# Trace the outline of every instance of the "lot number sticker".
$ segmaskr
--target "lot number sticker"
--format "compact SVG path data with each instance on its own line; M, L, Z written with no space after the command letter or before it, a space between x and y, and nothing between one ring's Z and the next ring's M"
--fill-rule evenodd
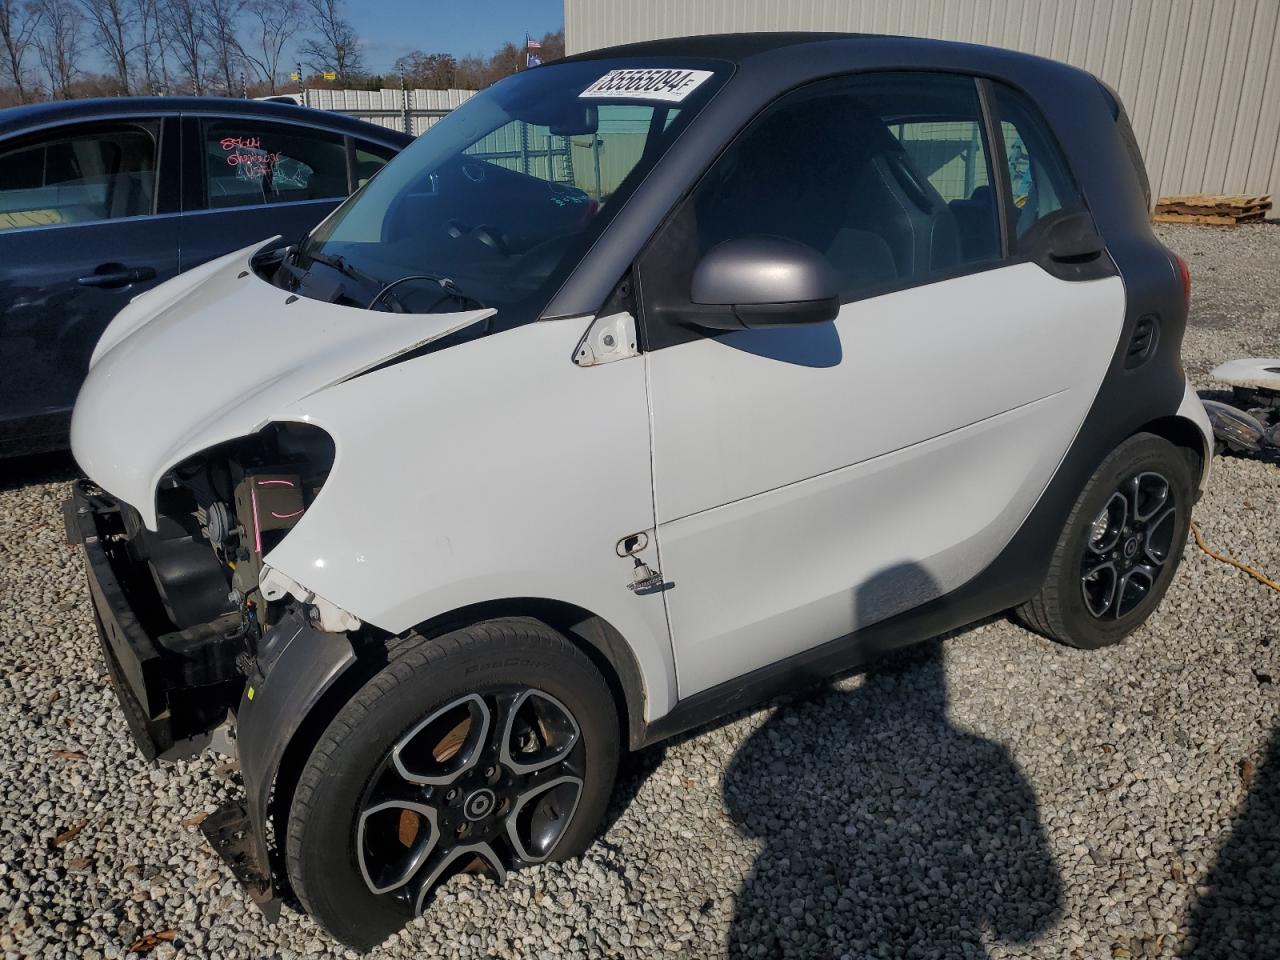
M609 72L593 83L580 94L580 98L630 99L679 103L712 75L712 71L662 68L644 68L640 69L617 69Z

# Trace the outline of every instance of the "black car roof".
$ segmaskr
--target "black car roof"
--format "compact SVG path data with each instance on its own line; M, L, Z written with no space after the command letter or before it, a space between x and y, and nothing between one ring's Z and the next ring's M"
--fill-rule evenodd
M762 32L696 35L637 42L592 50L566 58L570 62L626 57L673 56L718 59L738 63L764 52L788 46L842 39L857 39L868 38L875 35L832 32L795 32Z
M643 41L591 50L556 62L577 62L624 58L655 57L681 57L722 60L740 66L785 48L812 45L828 45L835 41L851 42L848 48L862 51L891 48L901 56L903 66L909 66L914 55L923 58L939 55L955 55L958 51L969 60L971 69L981 70L984 64L1021 61L1039 70L1076 72L1078 68L1053 60L1000 47L901 35L811 31L708 34ZM803 51L790 51L799 56L805 55Z
M258 119L279 119L321 127L400 147L407 145L413 138L399 131L381 127L335 112L318 110L285 103L222 97L183 97L125 97L54 101L0 109L0 137L69 122L129 116L143 117L174 113L232 115Z

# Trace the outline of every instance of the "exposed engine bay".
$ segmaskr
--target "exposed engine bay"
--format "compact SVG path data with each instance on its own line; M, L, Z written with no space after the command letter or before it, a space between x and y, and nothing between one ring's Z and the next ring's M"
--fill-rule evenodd
M326 432L304 423L274 423L255 435L214 447L180 463L163 477L157 489L157 531L147 530L138 511L99 490L91 491L97 534L115 579L154 649L135 667L143 682L140 708L158 756L190 740L189 752L203 745L195 739L219 723L239 698L246 677L251 674L263 633L291 609L306 605L284 588L262 589L263 559L305 515L332 467L335 446ZM306 613L318 622L321 613L309 606Z
M161 528L155 534L138 526L134 539L149 551L148 562L169 618L179 628L235 612L239 630L253 643L280 613L263 597L259 585L265 555L297 524L318 492L333 462L333 441L321 430L301 424L273 424L257 436L217 447L180 464L165 476L156 495Z

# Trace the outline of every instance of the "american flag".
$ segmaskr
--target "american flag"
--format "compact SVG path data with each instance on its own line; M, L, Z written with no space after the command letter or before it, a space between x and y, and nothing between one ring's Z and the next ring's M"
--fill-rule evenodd
M527 36L527 49L541 49L542 45L540 41Z

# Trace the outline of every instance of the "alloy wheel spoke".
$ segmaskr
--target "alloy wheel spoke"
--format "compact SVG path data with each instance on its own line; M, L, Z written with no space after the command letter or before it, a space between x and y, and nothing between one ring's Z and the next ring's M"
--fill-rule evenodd
M374 894L388 893L405 885L417 874L438 844L440 838L435 809L429 805L395 800L375 804L364 810L358 819L356 845L358 864L366 884Z
M1110 560L1094 565L1081 579L1083 597L1089 612L1096 617L1104 617L1114 604L1117 592L1118 577L1115 565Z
M564 775L537 784L526 790L517 797L505 822L507 835L516 854L521 860L531 863L541 862L550 855L572 820L581 796L583 781L578 776Z
M1134 518L1140 522L1146 522L1159 512L1170 500L1170 489L1168 481L1159 474L1148 472L1137 475L1134 481L1136 496L1134 511Z
M500 744L500 759L505 766L516 774L529 774L546 768L566 758L578 741L580 733L577 723L568 709L556 699L547 694L531 689L522 692L509 709Z
M1114 607L1114 615L1116 619L1132 611L1146 596L1154 584L1158 571L1155 567L1140 564L1122 574L1119 580Z
M1147 559L1161 567L1168 558L1172 544L1176 512L1173 507L1168 507L1164 512L1155 517L1150 523L1146 531L1143 552Z
M458 845L440 850L422 872L414 894L413 912L415 916L421 914L436 886L444 880L458 872L488 872L497 883L505 882L506 868L490 843L482 841Z
M1140 476L1134 476L1125 481L1122 485L1121 490L1124 496L1128 510L1125 522L1126 526L1132 519L1137 519L1140 503Z
M411 784L430 786L445 786L451 784L478 763L487 741L491 724L490 708L480 696L472 694L458 699L436 711L405 734L392 749L391 761L398 774Z
M1094 521L1090 531L1088 542L1088 549L1097 555L1104 555L1115 547L1128 521L1129 513L1128 499L1121 493L1115 492Z

